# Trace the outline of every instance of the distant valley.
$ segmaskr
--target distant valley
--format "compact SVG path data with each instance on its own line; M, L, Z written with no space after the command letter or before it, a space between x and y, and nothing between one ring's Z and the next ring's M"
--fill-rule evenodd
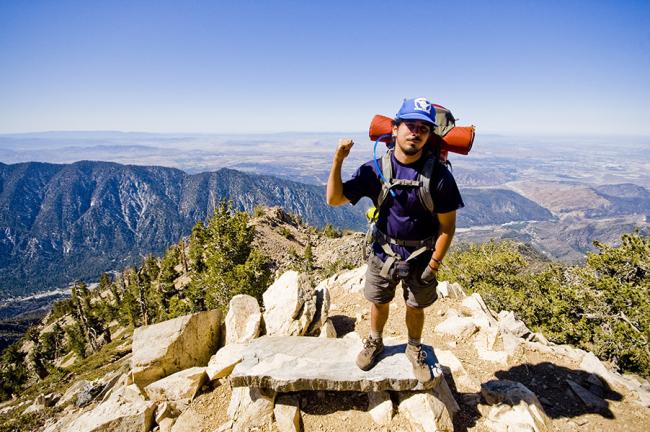
M144 254L160 253L172 243L189 234L196 221L207 219L220 199L231 199L237 210L252 212L256 205L279 206L292 213L300 215L305 222L321 228L328 223L340 228L366 230L365 211L370 203L353 206L330 207L324 201L324 187L299 183L268 176L248 174L228 169L213 172L190 175L173 168L137 166L85 161L66 165L31 163L8 165L0 164L0 222L3 229L0 233L0 278L5 295L27 294L47 288L61 286L77 279L94 279L103 271L116 270L139 262ZM466 188L464 192L468 206L459 213L458 225L462 227L532 220L553 220L553 214L534 202L510 190Z
M370 203L332 208L324 204L324 185L337 138L351 135L357 142L344 166L344 178L372 156L372 146L362 133L242 135L160 134L104 132L55 132L38 134L0 135L0 160L10 164L0 164L0 296L4 297L64 286L73 279L95 279L101 270L116 270L139 262L144 254L162 252L167 245L188 234L195 222L206 219L220 198L233 199L236 209L250 211L257 205L278 205L320 228L328 222L339 228L365 230L364 212ZM622 233L637 229L649 232L650 192L648 138L640 137L618 141L615 149L608 138L540 138L479 135L470 156L450 155L453 170L467 206L458 212L458 230L456 243L500 238L520 240L531 244L551 258L570 262L582 260L593 239L615 243ZM81 159L107 160L117 162L73 162ZM48 163L23 162L37 160Z

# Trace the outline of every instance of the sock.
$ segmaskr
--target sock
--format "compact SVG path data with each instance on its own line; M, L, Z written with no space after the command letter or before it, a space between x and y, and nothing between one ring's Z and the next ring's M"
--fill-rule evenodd
M376 340L382 340L382 331L375 331L371 329L370 331L370 335L371 339Z
M421 338L415 338L409 337L408 340L408 344L413 346L415 347L419 347L421 344Z

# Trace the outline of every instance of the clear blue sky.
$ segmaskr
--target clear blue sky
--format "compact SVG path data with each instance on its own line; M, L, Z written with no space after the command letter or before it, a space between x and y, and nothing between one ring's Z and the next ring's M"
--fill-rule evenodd
M110 130L164 132L198 132L361 131L374 113L394 115L404 97L424 96L451 108L462 124L475 123L480 131L501 133L614 134L622 133L650 135L650 1L397 1L130 1L0 0L0 133L54 130Z

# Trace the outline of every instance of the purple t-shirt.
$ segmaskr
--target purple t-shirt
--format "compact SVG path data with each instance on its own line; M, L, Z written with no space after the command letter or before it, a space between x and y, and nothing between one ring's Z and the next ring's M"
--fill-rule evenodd
M397 186L392 189L396 193L394 198L390 193L383 203L376 225L379 230L391 237L403 240L421 240L437 235L439 226L437 218L433 215L422 205L418 196L418 188L410 186ZM432 176L430 189L434 204L434 212L439 213L447 213L458 209L464 206L460 193L451 172L441 163L436 163ZM359 167L350 180L343 183L343 193L354 206L363 196L371 198L376 207L381 187L381 181L376 169L375 161L371 160ZM417 180L425 161L424 157L411 164L402 164L392 155L393 178L411 180ZM393 250L405 260L416 248L391 245ZM379 245L375 243L373 248L376 255L385 261L385 254ZM431 251L416 257L414 261L428 261L431 256ZM381 167L381 160L377 161Z

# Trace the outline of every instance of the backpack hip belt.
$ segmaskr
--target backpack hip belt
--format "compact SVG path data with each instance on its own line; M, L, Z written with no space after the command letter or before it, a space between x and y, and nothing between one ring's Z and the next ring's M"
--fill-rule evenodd
M432 236L423 240L402 240L393 238L385 234L375 227L372 236L372 240L380 245L387 257L380 272L380 276L388 279L390 270L395 263L401 261L407 262L427 251L435 249L436 236ZM394 252L390 246L392 244L407 247L420 247L412 252L404 261L401 256Z

